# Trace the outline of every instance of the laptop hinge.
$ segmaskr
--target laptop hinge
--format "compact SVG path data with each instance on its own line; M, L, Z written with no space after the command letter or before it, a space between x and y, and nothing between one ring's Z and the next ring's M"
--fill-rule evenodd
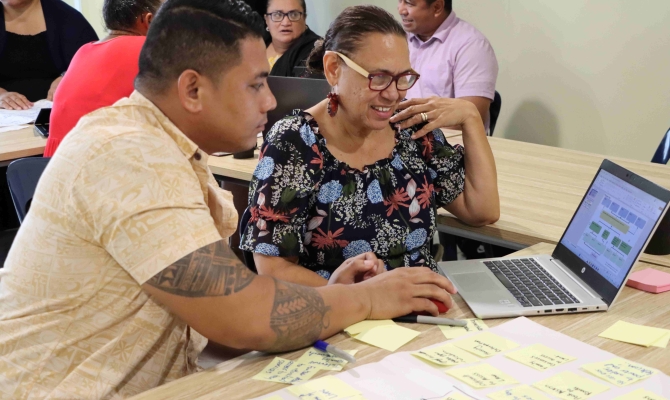
M578 285L588 293L592 295L593 297L601 300L605 302L603 298L596 292L587 285L580 277L575 274L564 264L557 258L551 257L550 259L552 263L553 263L559 267Z

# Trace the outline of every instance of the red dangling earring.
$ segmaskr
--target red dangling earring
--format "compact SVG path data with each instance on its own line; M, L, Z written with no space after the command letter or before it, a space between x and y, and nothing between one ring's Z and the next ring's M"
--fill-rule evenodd
M329 100L327 106L327 110L328 114L330 117L334 117L337 113L339 108L339 95L338 95L333 91L332 91L326 96Z

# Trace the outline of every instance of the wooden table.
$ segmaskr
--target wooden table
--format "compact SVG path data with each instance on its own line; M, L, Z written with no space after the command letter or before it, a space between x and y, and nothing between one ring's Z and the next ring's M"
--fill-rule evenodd
M32 125L30 127L14 131L0 133L0 166L3 166L16 159L43 154L46 143L46 139L39 135L34 133Z
M643 347L601 338L596 336L618 320L670 329L670 293L652 294L625 287L611 310L607 312L531 317L533 321L601 349L660 370L670 374L670 348ZM165 399L248 399L276 391L287 386L282 384L252 380L251 377L261 371L275 356L257 352L253 352L220 364L207 370L181 379L138 395L134 400ZM379 361L392 353L356 341L343 332L327 340L343 349L358 349L356 366L348 365L344 369ZM413 351L447 340L436 326L413 324L400 324L423 332L420 335L397 351ZM473 318L472 314L460 296L455 295L455 308L447 315L455 318ZM552 252L554 245L541 243L513 254L518 256ZM293 360L299 358L306 350L302 350L280 355ZM485 320L490 328L507 321L507 319ZM652 267L658 269L664 268L640 262L635 266L636 270ZM331 371L321 371L315 377L338 373Z
M542 242L557 244L560 238L597 171L604 157L600 155L498 138L489 137L497 166L499 190L501 202L501 217L497 223L483 227L471 227L462 223L446 211L441 210L437 220L439 230L456 235L517 250ZM254 159L236 160L231 157L210 157L209 165L214 174L225 178L232 178L238 182L250 181L258 161L257 153ZM663 165L618 158L609 159L666 188L670 188L670 168ZM654 256L643 254L642 261L670 267L670 256ZM463 143L459 131L447 131L446 135L451 143Z
M501 217L497 223L483 227L474 228L464 224L443 209L437 219L439 230L460 236L515 249L523 248L541 242L554 243L558 242L596 173L605 156L499 138L491 137L489 139L496 160L501 208ZM636 161L620 158L606 157L612 161L642 176L663 187L670 189L670 168L664 165ZM642 261L670 267L670 256L654 256L643 254ZM449 139L451 143L462 143L462 136Z

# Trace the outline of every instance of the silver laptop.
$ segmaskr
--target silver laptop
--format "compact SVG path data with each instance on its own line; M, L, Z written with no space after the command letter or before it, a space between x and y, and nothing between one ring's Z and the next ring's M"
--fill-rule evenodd
M613 303L623 287L632 268L652 236L667 210L670 199L669 191L609 161L604 160L553 254L514 258L444 262L438 264L442 273L454 283L460 294L478 318L492 318L594 311L606 311Z

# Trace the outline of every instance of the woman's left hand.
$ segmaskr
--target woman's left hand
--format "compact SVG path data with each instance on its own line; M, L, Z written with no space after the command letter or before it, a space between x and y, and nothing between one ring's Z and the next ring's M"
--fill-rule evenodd
M405 129L423 122L429 122L413 135L411 139L418 139L439 128L458 126L462 125L469 121L476 120L483 125L479 112L474 104L466 100L447 98L432 97L428 98L419 98L407 100L400 103L398 109L402 111L391 118L390 122L395 124L399 122L400 129ZM424 114L426 118L424 121Z
M48 92L47 99L47 100L52 101L53 101L54 95L57 88L59 84L63 78L60 75L59 77L55 79L52 83Z

